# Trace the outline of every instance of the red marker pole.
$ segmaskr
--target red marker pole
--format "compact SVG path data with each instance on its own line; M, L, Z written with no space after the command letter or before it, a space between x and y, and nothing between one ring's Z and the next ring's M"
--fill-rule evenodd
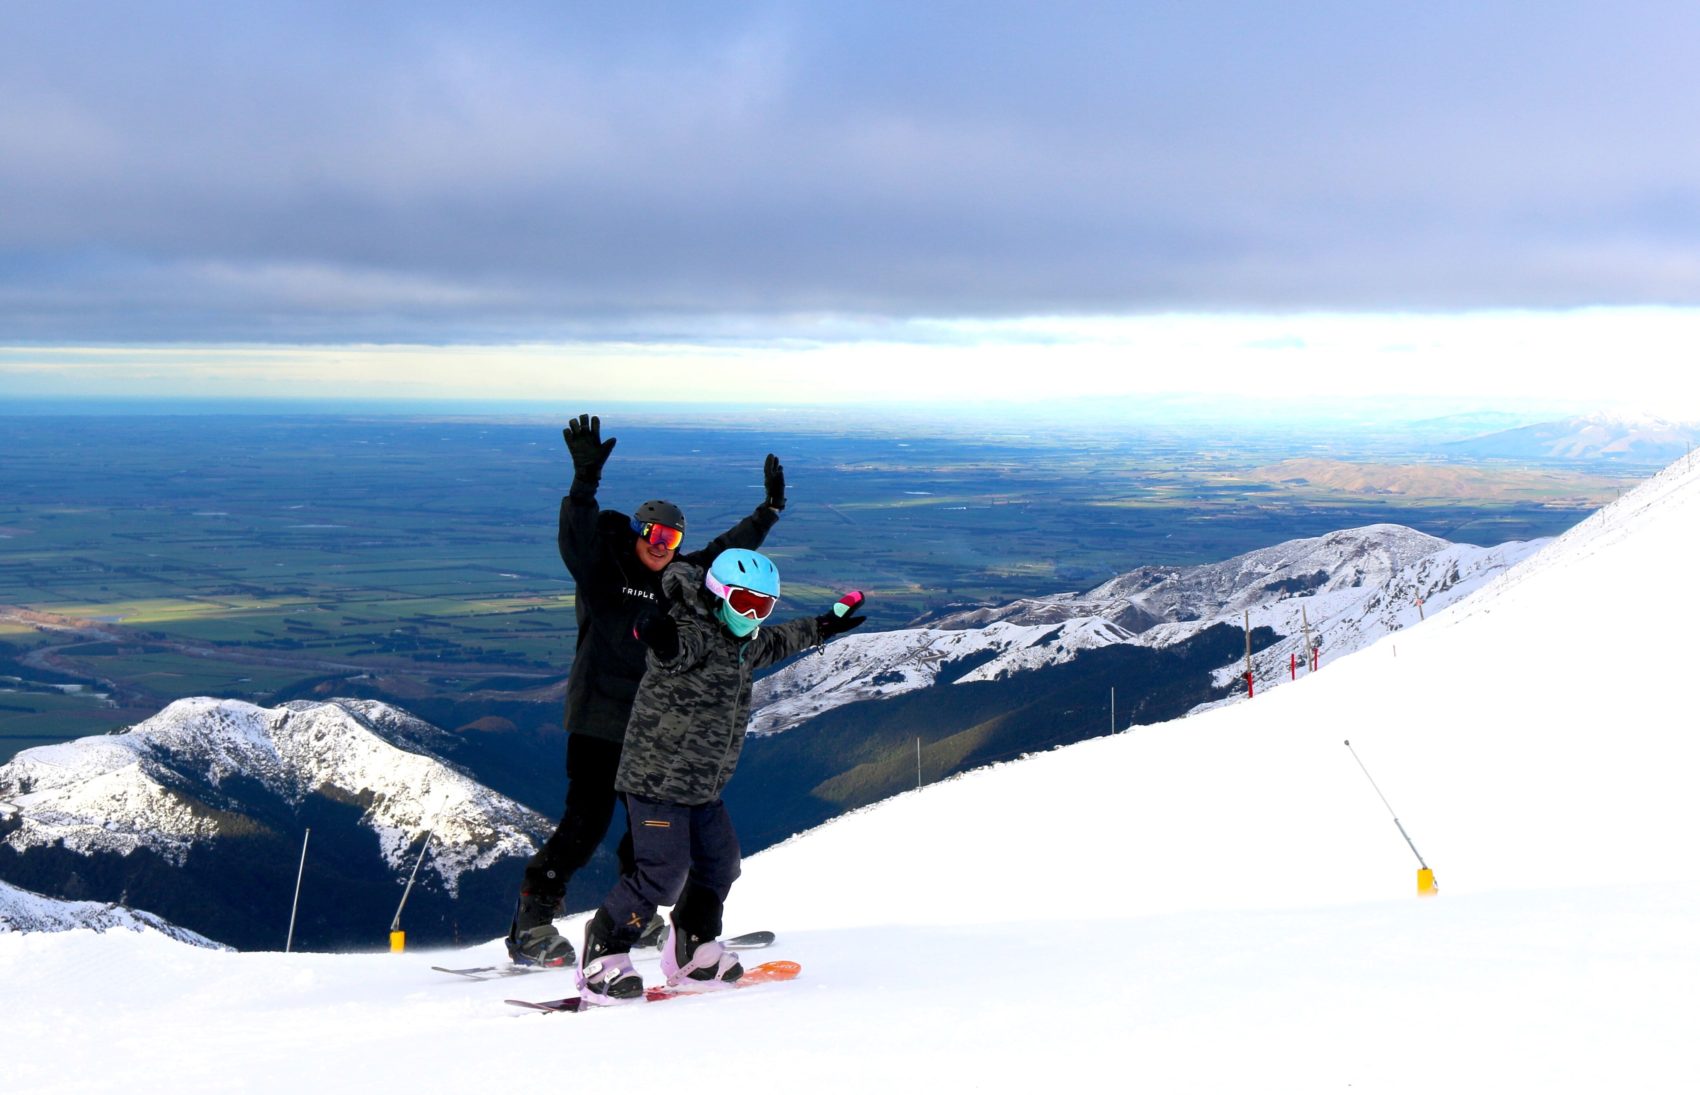
M1296 653L1290 654L1290 673L1291 679L1296 681Z
M1252 643L1251 630L1249 624L1249 610L1245 610L1244 627L1246 650L1245 658L1246 670L1244 675L1248 686L1248 699L1254 696L1254 686L1252 656Z

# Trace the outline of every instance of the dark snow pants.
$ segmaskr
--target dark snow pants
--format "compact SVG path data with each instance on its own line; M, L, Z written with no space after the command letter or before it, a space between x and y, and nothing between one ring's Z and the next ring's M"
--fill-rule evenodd
M569 878L587 863L608 832L619 796L613 785L622 754L622 744L583 734L568 734L566 758L567 788L564 812L557 829L526 865L522 887L525 892L559 899L564 897ZM622 875L632 869L632 840L629 832L622 836L617 854Z
M674 906L672 919L681 931L707 939L721 936L724 901L741 870L741 851L729 814L721 801L695 806L661 802L627 794L625 799L633 847L633 869L625 871L602 905L619 945L630 947L660 905Z

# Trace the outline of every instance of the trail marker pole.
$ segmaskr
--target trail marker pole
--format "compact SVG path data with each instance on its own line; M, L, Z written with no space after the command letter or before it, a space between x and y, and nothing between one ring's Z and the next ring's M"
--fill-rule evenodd
M291 952L300 894L304 872L304 866L311 829L305 829L298 873L297 883L295 890L286 944L286 953Z
M1115 705L1115 688L1111 685L1110 692L1110 723L1109 730L1112 735L1116 732Z
M1432 870L1427 866L1393 809L1350 744L1348 739L1345 744L1392 816L1396 826L1416 857L1419 863L1418 881L1418 894L1423 897L1434 896L1439 892Z
M405 934L400 925L400 918L429 845L434 830L429 830L426 834L403 894L390 929L390 948L392 952L399 953L405 951Z
M1254 676L1252 664L1252 647L1251 632L1249 624L1249 610L1245 610L1244 623L1246 650L1246 664L1245 677L1248 689L1248 699L1254 697Z
M916 768L917 790L922 789L922 741L920 736L917 736L916 743Z

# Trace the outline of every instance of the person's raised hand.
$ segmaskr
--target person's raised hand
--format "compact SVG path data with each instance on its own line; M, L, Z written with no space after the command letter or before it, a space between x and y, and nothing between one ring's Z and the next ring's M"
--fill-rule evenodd
M786 505L784 470L783 466L775 454L769 453L764 464L764 479L766 492L765 505L776 511L782 511Z
M562 433L574 465L575 475L593 480L599 480L602 468L616 444L616 439L610 438L604 442L601 437L599 417L585 414L569 422Z
M866 622L866 616L855 615L865 603L867 597L860 591L851 591L840 598L828 612L816 617L822 641L826 640L853 629Z

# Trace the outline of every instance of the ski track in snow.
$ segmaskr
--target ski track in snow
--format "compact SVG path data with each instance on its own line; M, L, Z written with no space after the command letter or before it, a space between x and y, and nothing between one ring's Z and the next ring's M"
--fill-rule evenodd
M514 1015L501 998L569 994L566 972L475 985L429 971L429 965L499 962L499 941L451 954L235 954L185 946L152 932L0 934L0 977L10 1006L0 1036L8 1092L452 1091L548 1086L606 1090L675 1085L692 1092L1041 1091L1685 1091L1700 1063L1700 873L1691 848L1700 747L1682 677L1667 667L1689 645L1700 594L1689 576L1700 526L1700 476L1679 463L1450 609L1256 699L982 770L856 812L752 858L728 905L728 930L774 928L780 943L758 955L802 961L801 979L723 997L568 1016ZM1440 897L1415 897L1415 858L1343 741L1348 737L1439 880Z

